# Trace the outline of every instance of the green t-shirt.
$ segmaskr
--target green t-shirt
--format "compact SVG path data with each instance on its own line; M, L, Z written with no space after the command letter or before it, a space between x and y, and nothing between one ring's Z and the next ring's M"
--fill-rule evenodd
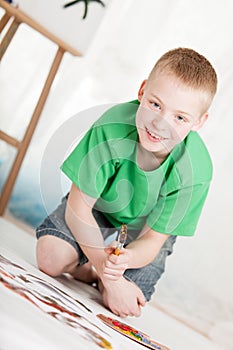
M135 123L135 117L139 102L135 101L116 105L105 112L93 125L64 162L61 169L80 190L92 197L97 199L95 206L98 210L102 211L114 227L118 227L123 223L127 224L129 229L140 230L146 224L157 232L174 235L187 236L193 236L207 194L212 176L212 163L207 150L199 135L195 132L190 132L184 141L177 145L159 167L152 171L145 171L137 166L138 135Z

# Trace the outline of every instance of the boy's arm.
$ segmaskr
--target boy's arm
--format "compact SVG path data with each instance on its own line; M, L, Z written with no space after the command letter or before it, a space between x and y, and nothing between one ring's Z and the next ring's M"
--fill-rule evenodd
M130 255L131 255L128 268L139 268L145 266L153 261L159 252L165 242L169 236L168 234L162 234L152 229L146 225L138 238L134 241L128 244L126 249L130 251Z
M65 216L65 218L67 225L70 229L79 245L83 251L95 268L99 277L102 278L103 274L103 268L104 262L106 258L106 254L104 251L104 241L100 230L92 213L92 209L96 201L97 200L85 194L77 187L73 184L69 194Z
M122 276L115 282L106 279L103 272L107 254L104 250L104 243L102 235L98 226L92 214L92 209L96 200L86 195L74 185L72 185L67 204L65 218L68 226L84 252L97 271L98 277L101 279L103 286L102 292L104 304L112 310L116 314L123 317L130 315L133 316L139 316L141 312L141 308L145 303L145 299L141 290L135 285L127 280ZM119 293L120 289L124 290L124 293Z

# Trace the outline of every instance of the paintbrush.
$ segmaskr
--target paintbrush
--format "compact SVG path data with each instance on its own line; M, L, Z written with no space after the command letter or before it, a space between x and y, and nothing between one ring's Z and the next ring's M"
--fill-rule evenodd
M121 229L118 236L117 242L117 246L114 251L113 254L118 256L120 253L120 251L123 247L126 241L127 237L127 226L126 224L122 224Z

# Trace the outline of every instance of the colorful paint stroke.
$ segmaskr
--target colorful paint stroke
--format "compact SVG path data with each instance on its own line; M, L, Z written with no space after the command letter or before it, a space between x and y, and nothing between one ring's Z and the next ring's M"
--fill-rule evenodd
M169 350L166 346L162 345L157 342L153 340L147 335L140 331L135 329L129 325L121 322L115 319L113 319L109 317L107 317L102 314L98 314L97 317L103 321L106 325L125 336L151 349L158 350Z
M39 277L32 274L25 268L1 255L0 256L0 284L4 287L22 297L48 315L54 318L60 322L73 328L81 337L90 342L96 344L99 348L111 350L113 349L108 334L101 329L95 321L95 317L92 313L92 311L79 301L53 285Z

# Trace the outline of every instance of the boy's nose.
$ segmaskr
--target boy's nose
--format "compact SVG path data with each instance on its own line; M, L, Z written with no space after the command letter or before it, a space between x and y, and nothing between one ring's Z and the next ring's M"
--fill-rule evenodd
M159 128L159 130L168 130L169 128L169 124L168 119L169 121L169 115L164 113L160 113L162 114L155 114L153 119L152 123L155 128Z

